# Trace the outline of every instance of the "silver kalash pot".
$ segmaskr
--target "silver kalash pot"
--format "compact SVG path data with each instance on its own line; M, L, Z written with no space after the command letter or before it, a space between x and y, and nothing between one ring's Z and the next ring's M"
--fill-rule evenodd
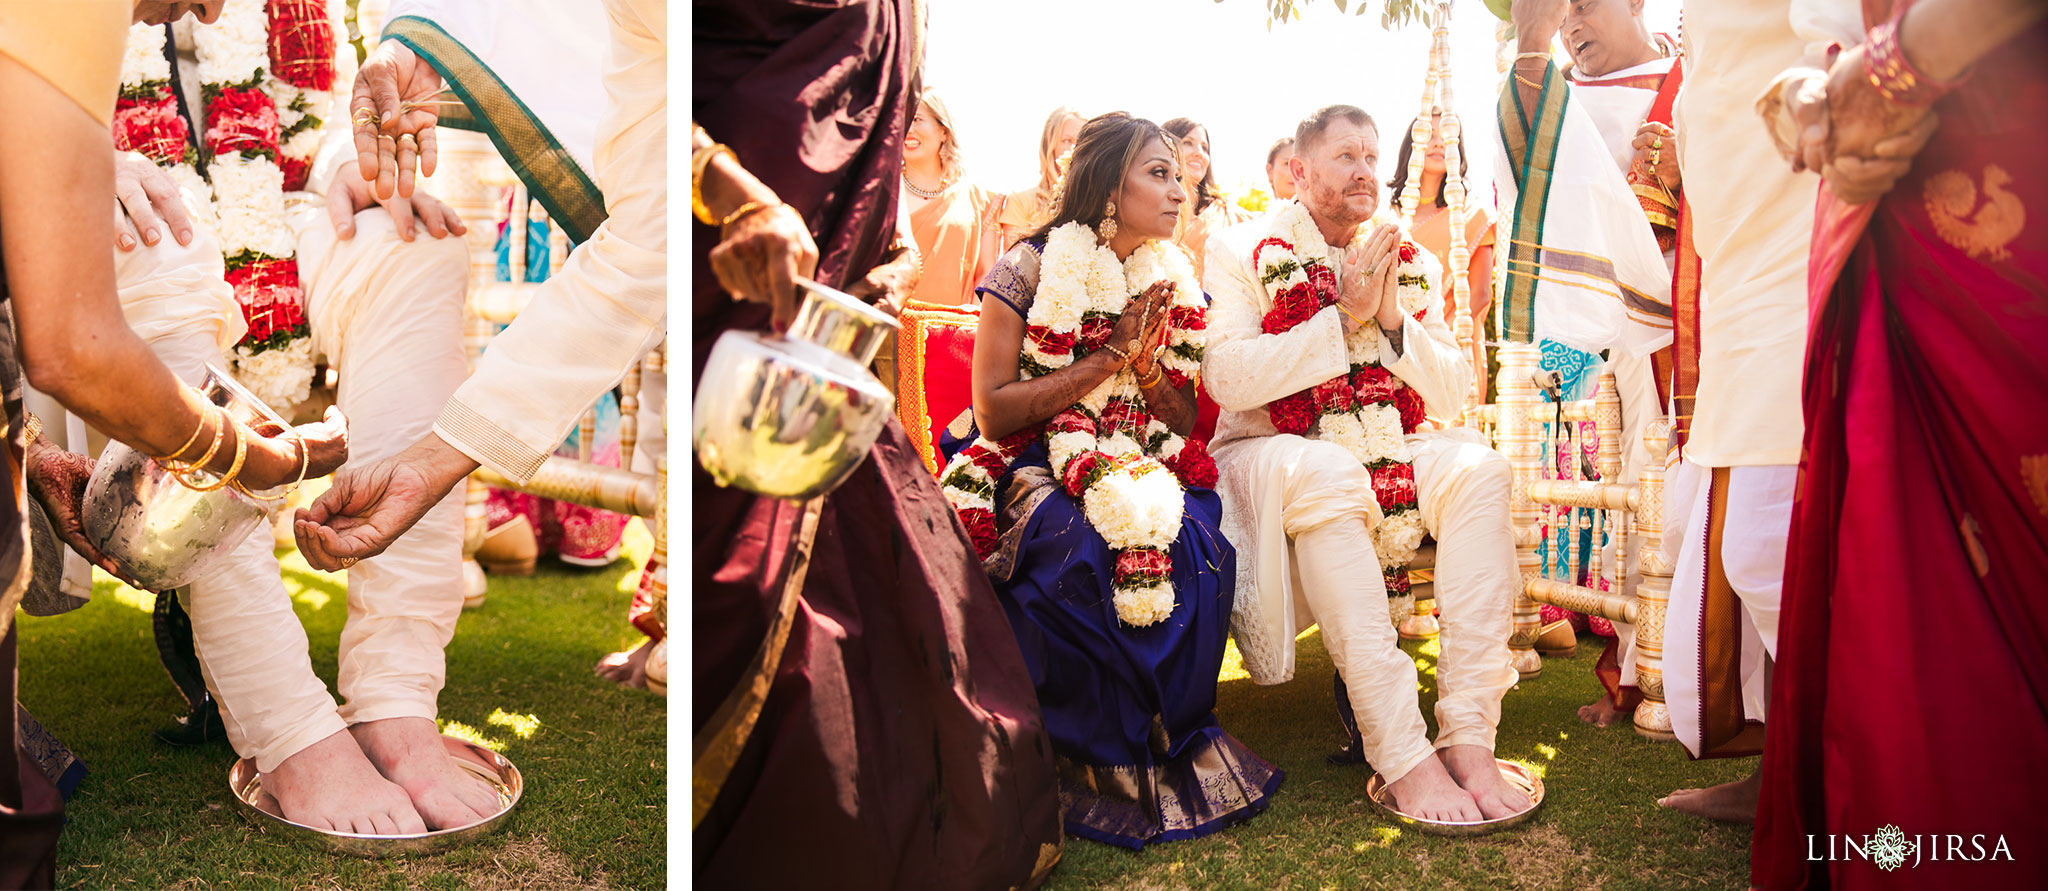
M699 462L718 483L773 497L804 499L828 492L844 481L866 456L893 411L894 396L867 370L878 349L899 326L897 320L838 290L807 281L798 282L807 295L786 335L728 331L714 345L695 395L693 443Z
M266 506L229 486L202 493L183 484L154 459L125 444L111 440L96 463L84 497L82 520L87 537L132 577L154 592L178 588L203 575L266 521ZM277 414L218 367L209 364L200 390L204 397L246 426L287 425ZM185 477L195 485L206 486L218 482L218 476L196 469ZM211 443L204 436L186 452L193 460ZM219 449L232 456L233 433L224 431Z

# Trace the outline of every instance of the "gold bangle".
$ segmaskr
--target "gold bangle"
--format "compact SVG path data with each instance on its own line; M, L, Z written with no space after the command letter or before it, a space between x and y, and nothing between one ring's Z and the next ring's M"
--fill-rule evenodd
M224 430L216 426L213 440L207 451L196 462L182 463L174 461L164 463L165 469L175 475L181 476L194 470L203 468L212 459L219 449ZM207 409L202 411L202 429L206 426L206 421L215 416L214 406L208 404ZM218 413L224 424L226 420L225 411Z
M41 436L42 427L40 419L33 412L25 412L24 431L26 435L24 445L32 443Z
M718 224L718 218L703 201L703 178L710 165L720 153L730 157L737 163L737 158L730 148L720 143L716 143L696 152L693 157L692 197L693 211L698 220L708 226Z
M1546 51L1544 52L1527 52L1519 53L1514 59L1514 63L1519 63L1526 60L1538 59L1549 63L1553 61L1554 57L1552 53Z
M718 224L721 232L730 227L740 220L756 212L771 209L782 206L781 202L767 202L750 200L745 203L723 218Z
M1149 380L1141 380L1137 383L1140 389L1150 389L1158 385L1165 377L1164 371L1163 367L1155 365L1154 371Z
M152 456L152 458L160 463L167 464L175 463L178 458L187 450L196 443L198 438L205 430L207 426L208 415L207 411L202 411L200 423L186 441L177 450L163 457Z
M229 427L234 435L236 446L235 456L227 472L215 483L205 486L193 485L180 477L179 482L195 492L211 492L225 487L231 484L242 468L247 456L247 441L241 434L239 425L234 424L223 410L222 415L223 423Z
M309 469L309 449L301 432L292 427L286 427L283 433L292 435L298 446L301 461L297 479L284 487L281 494L270 496L258 494L239 482L234 483L234 488L244 495L258 501L269 503L273 503L285 500L304 483Z

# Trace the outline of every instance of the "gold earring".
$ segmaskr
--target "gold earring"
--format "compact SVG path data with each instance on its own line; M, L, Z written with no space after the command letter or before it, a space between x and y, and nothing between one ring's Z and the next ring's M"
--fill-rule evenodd
M1106 241L1114 237L1119 227L1115 219L1116 209L1113 199L1106 203L1104 218L1097 228L1101 238Z

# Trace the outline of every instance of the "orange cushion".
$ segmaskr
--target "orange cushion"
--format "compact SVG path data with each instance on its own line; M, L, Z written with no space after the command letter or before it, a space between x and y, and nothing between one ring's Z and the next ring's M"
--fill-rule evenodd
M937 436L949 423L972 405L971 377L973 344L979 317L978 305L944 305L911 300L900 315L901 328L898 340L898 415L914 445L933 474L939 472Z

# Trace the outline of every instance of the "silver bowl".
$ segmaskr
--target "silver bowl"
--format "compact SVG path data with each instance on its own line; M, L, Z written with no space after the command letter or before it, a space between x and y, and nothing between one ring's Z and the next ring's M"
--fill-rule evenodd
M1518 826L1533 818L1542 805L1545 792L1543 782L1531 768L1503 759L1496 759L1504 779L1514 786L1528 793L1532 802L1530 807L1510 816L1489 820L1459 822L1430 821L1401 812L1394 807L1383 776L1376 773L1369 779L1366 788L1367 797L1380 809L1397 822L1427 834L1459 837L1485 835Z
M839 291L808 281L801 283L809 292L787 336L734 331L723 334L713 347L695 394L693 442L699 462L718 483L773 497L804 499L835 489L860 464L893 413L894 397L866 368L890 333L900 327L895 319Z
M241 759L229 770L228 787L244 816L260 829L298 840L303 843L339 853L370 858L434 853L471 842L504 826L523 795L523 778L514 764L496 751L444 734L442 741L450 757L463 769L470 771L496 787L503 807L495 814L474 824L417 834L383 835L349 833L311 827L284 819L276 799L262 789L260 776L252 759Z
M202 493L187 486L155 460L128 445L110 441L95 466L84 497L82 523L90 540L149 590L165 591L183 586L216 566L234 547L266 522L267 506L228 487ZM244 425L285 424L282 418L218 367L211 364L199 390L205 397ZM195 469L185 479L201 487L218 481L215 475ZM232 434L223 437L220 449L233 449ZM205 445L195 445L188 455L195 458Z

